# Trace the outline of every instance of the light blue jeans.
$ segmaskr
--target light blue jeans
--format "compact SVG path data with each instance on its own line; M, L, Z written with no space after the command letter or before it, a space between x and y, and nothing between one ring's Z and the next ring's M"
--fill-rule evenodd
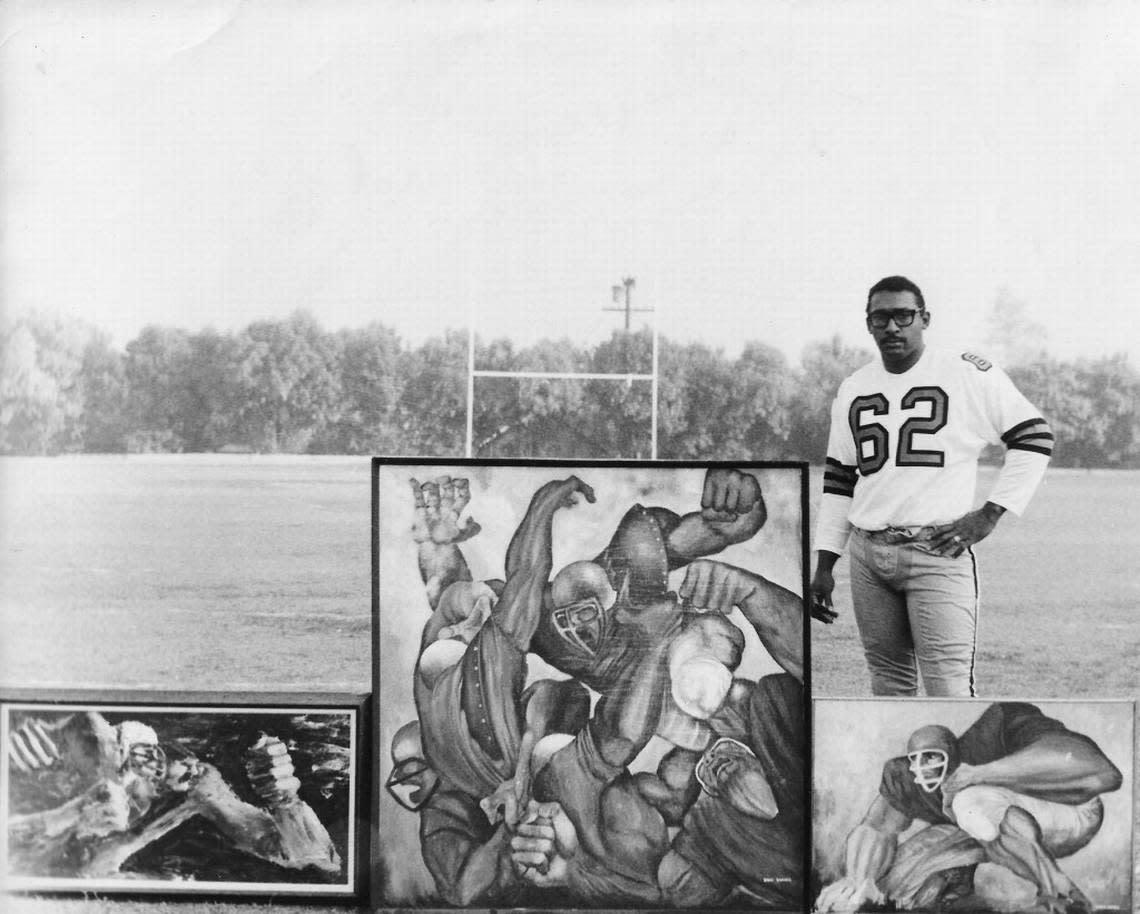
M971 549L956 558L931 554L920 541L889 544L874 541L857 528L850 539L850 574L855 617L863 645L874 695L917 695L919 670L928 696L975 697L974 673L978 610L978 583L976 561Z

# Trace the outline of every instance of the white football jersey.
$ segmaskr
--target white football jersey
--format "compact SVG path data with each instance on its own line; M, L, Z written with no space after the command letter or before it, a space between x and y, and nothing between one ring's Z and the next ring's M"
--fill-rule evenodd
M841 384L833 406L817 548L841 553L851 526L877 531L891 525L911 527L950 522L972 509L979 455L986 445L1004 443L1009 450L1001 477L989 499L1018 514L1025 508L1044 471L1054 439L1044 419L999 367L974 354L942 350L927 346L917 363L902 374L889 373L878 360L856 371Z

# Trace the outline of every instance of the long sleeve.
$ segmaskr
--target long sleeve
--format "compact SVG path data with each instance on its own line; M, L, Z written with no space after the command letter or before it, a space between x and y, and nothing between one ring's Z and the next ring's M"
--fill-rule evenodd
M855 446L839 406L839 397L832 405L828 447L815 541L815 549L840 554L845 550L852 526L848 520L857 479Z
M1049 457L1033 452L1011 448L1007 452L1001 472L987 499L1017 515L1023 513L1043 477L1049 461Z
M1047 422L1016 387L1006 374L995 366L987 398L991 421L1000 434L1001 441L1007 449L1004 465L987 499L1018 515L1024 511L1043 477L1052 453L1054 436Z

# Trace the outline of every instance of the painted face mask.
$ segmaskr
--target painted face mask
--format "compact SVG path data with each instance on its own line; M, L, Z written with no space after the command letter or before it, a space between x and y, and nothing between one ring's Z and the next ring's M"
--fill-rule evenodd
M572 563L561 570L551 582L551 598L554 604L551 616L552 623L559 636L568 643L592 656L596 654L605 636L607 627L607 611L614 603L616 595L603 569L593 562L582 561Z
M946 778L949 758L945 751L928 749L917 752L908 753L909 769L914 777L915 783L928 793L933 792L941 785Z
M422 808L430 799L439 785L438 777L425 760L418 758L410 758L396 764L386 782L385 787L394 800L405 809L415 812Z
M135 721L126 721L118 726L118 736L120 763L120 771L151 781L160 781L165 778L167 763L166 754L158 743L157 735L152 728Z
M596 597L587 597L565 606L557 607L552 612L552 621L557 632L562 639L593 656L596 652L601 641L604 624L604 610Z
M960 761L957 740L952 731L942 725L929 725L915 731L908 742L906 754L909 762L909 769L916 783L926 792L931 793L938 789L948 776L957 768Z

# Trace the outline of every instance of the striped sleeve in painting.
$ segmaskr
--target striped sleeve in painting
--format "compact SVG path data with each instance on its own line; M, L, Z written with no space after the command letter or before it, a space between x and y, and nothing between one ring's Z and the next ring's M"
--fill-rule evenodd
M1027 420L1014 426L1002 435L1002 440L1010 450L1023 450L1051 456L1053 448L1054 436L1047 422L1042 418L1037 418Z
M852 498L857 478L855 466L846 466L829 456L826 460L823 490L825 494L832 494Z

